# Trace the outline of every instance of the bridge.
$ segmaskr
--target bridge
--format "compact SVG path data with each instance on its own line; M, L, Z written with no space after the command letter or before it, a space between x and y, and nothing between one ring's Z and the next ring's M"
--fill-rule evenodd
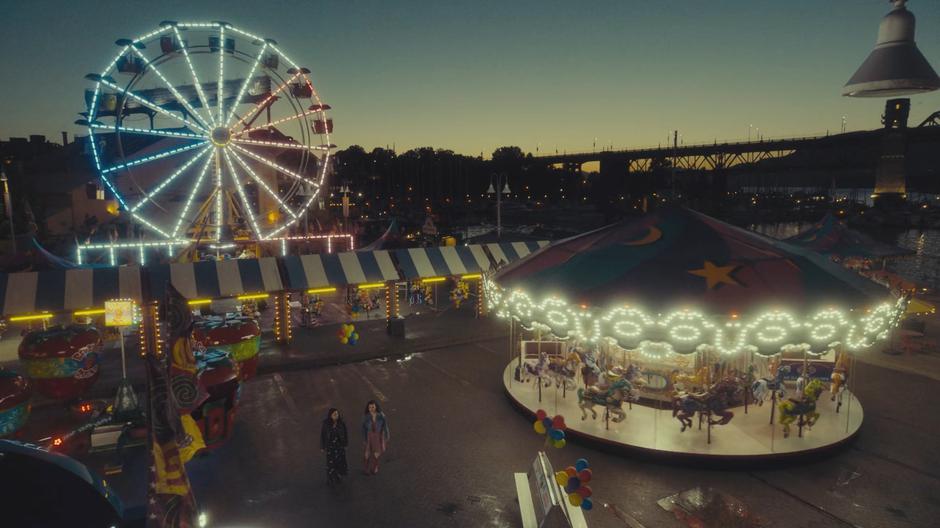
M658 167L673 167L688 170L722 170L748 166L767 160L789 158L788 169L801 166L819 169L855 169L872 167L882 151L882 144L889 131L894 132L898 129L880 129L832 135L737 142L715 142L704 144L672 146L623 150L608 150L558 154L533 157L532 162L542 165L560 165L570 172L580 172L582 164L599 161L601 174L619 174L649 172ZM925 142L940 142L940 112L915 128L904 129L905 146Z

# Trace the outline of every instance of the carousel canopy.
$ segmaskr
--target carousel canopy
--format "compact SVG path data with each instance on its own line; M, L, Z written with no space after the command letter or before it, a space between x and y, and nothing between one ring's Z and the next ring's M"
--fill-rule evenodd
M744 230L684 208L665 208L634 220L625 221L555 243L500 270L487 280L489 299L497 314L549 328L556 336L592 339L607 337L632 347L643 341L660 342L678 351L693 351L698 345L713 346L729 354L752 346L765 353L777 353L781 346L808 343L819 347L842 339L854 348L868 345L896 324L900 309L884 288L842 268L815 252Z
M787 239L786 242L815 251L822 254L844 258L860 258L871 259L913 255L913 251L877 241L865 234L852 229L829 212L811 228Z

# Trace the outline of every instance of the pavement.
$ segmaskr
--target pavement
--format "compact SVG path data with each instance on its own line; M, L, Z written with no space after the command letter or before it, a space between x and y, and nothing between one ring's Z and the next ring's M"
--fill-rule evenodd
M295 331L293 343L283 347L264 340L259 376L244 384L235 433L219 450L193 460L187 467L199 505L208 513L211 527L393 526L422 527L521 527L511 472L524 472L543 443L528 421L515 411L504 395L500 374L509 358L506 325L490 318L474 319L472 313L447 311L407 318L405 339L387 336L383 321L355 322L362 339L356 347L339 345L335 325ZM548 453L554 465L562 467L584 456L593 464L595 509L587 515L591 528L683 527L655 501L696 486L711 486L738 499L773 527L906 527L935 525L940 509L940 405L940 361L930 347L924 352L890 355L875 351L861 355L849 376L866 413L858 440L828 459L746 471L735 471L666 464L600 452L576 442ZM342 409L350 432L349 464L353 471L343 484L330 488L325 481L324 458L317 447L320 422L331 405ZM379 476L361 476L359 420L366 400L376 398L388 414L392 438ZM128 506L144 503L146 478L144 449L131 450L124 473L108 478ZM103 390L114 377L114 355L107 356L99 385ZM109 454L95 454L84 459L93 469L103 466ZM38 422L56 406L38 407L33 418ZM925 367L909 368L911 360L922 361ZM926 339L937 339L930 326Z

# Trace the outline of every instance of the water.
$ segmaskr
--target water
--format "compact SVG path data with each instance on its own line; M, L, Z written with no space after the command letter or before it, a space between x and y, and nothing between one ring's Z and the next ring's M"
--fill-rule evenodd
M903 230L871 229L867 230L859 229L877 240L915 251L914 256L890 259L888 263L888 269L917 284L929 287L936 290L940 288L940 229L913 229ZM750 230L778 239L788 238L808 229L812 226L812 222L784 222L772 224L754 224L747 226Z

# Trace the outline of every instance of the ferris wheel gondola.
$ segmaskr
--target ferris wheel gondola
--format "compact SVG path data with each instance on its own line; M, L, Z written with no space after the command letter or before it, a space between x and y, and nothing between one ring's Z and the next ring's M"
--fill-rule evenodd
M114 196L125 219L147 233L147 240L171 249L200 244L224 245L239 241L265 241L287 236L318 197L330 167L333 123L308 74L312 73L289 58L274 40L262 38L226 22L185 22L163 21L156 30L136 38L115 41L120 50L101 73L85 76L95 86L86 92L87 111L77 123L87 127L93 162L105 186Z

